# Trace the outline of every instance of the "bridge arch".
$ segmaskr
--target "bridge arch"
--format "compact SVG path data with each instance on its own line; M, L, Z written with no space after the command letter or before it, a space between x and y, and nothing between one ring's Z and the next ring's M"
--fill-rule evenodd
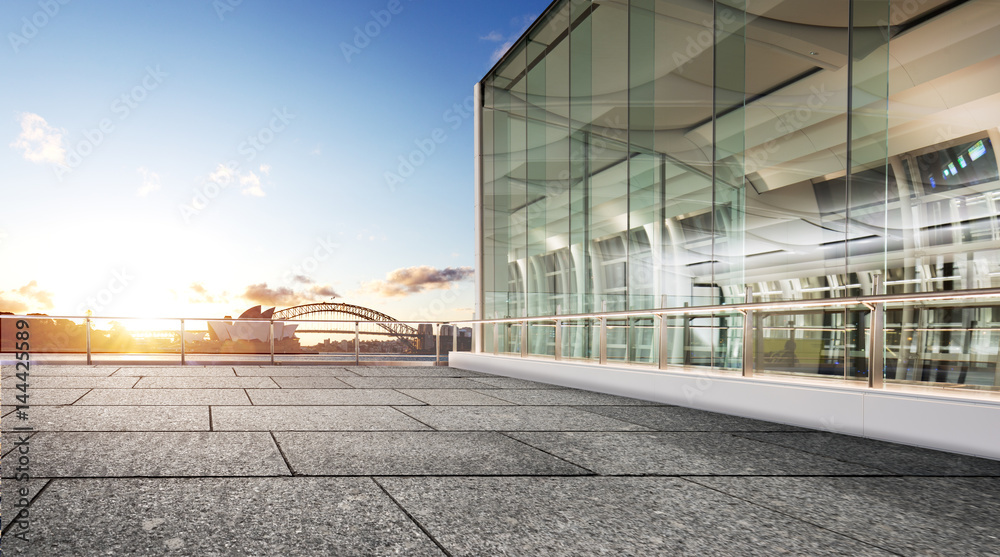
M334 320L351 320L372 322L388 333L402 342L412 351L417 351L418 348L414 341L418 338L419 333L417 329L381 312L369 308L343 303L314 303L287 308L277 311L273 315L273 320L294 320L303 316L322 313L335 315Z

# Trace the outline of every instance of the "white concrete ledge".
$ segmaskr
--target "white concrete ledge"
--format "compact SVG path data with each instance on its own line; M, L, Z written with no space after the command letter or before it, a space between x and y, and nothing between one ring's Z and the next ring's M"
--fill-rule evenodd
M710 370L666 371L640 366L603 366L587 363L452 352L449 356L450 365L458 368L554 384L815 429L1000 460L1000 397L973 392L967 394L926 389L887 388L879 390L868 389L866 385L821 378L803 378L787 376L760 376L749 378Z

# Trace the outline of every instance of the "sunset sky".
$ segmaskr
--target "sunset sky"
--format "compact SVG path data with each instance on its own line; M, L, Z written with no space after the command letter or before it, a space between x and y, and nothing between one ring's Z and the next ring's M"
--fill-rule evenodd
M253 305L285 307L331 299L371 307L401 319L443 320L473 317L473 85L544 8L549 0L284 0L87 0L5 1L0 9L4 43L0 49L0 107L0 183L3 190L3 217L0 221L0 311L78 315L89 309L99 316L211 317L238 313ZM401 168L401 157L418 162L413 168Z

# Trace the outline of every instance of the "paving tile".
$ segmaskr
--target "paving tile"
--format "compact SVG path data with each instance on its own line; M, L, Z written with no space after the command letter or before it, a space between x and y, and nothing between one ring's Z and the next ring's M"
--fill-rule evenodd
M659 431L809 431L801 428L746 418L676 406L657 406L653 407L631 406L579 406L580 409L647 427Z
M221 405L250 405L250 401L245 391L241 389L130 389L126 390L114 389L94 389L76 403L77 406L198 406Z
M723 433L572 432L531 433L514 432L509 435L530 445L603 475L850 475L885 474L880 471L737 437Z
M607 405L662 406L661 404L642 400L576 389L506 389L501 391L496 389L481 389L476 392L487 394L520 405Z
M558 556L603 555L885 555L889 553L823 529L679 479L583 477L543 478L523 477L483 478L378 478L379 483L453 556L503 555L535 555Z
M29 382L29 386L27 389L27 399L29 406L60 405L71 404L90 391L87 389L41 389L35 390L33 384ZM25 394L18 390L11 384L9 383L4 386L2 393L2 405L5 407L14 407L21 404L16 397Z
M53 481L38 499L31 512L36 519L29 548L17 545L24 542L4 540L5 553L45 547L48 555L372 555L440 556L444 555L370 478L238 478L140 479L114 480L86 479Z
M378 431L429 430L427 426L389 407L353 406L263 406L241 407L212 407L212 423L215 431Z
M29 421L16 423L12 420L2 421L3 430L9 431L16 425L26 425L32 427L37 431L204 431L209 429L209 411L207 407L164 406L44 406L30 408Z
M84 366L41 364L32 361L29 372L33 375L44 376L76 376L107 377L111 376L118 368L115 366ZM16 368L14 365L4 365L2 373L3 377L14 376Z
M0 525L0 531L15 520L16 515L27 508L28 514L27 532L32 532L31 515L35 507L28 506L49 480L43 479L31 479L22 481L9 479L0 483ZM3 544L5 549L15 533L26 530L15 525L9 534L4 535ZM26 490L25 494L20 493L22 489Z
M472 377L471 380L484 384L476 388L521 389L567 389L567 387L532 381L515 378L483 375L479 377Z
M258 389L279 388L269 377L237 377L142 377L134 388L159 389L173 388L178 389Z
M421 406L417 407L401 407L400 410L410 416L439 430L465 431L482 430L507 431L621 431L646 430L642 427L567 407L473 406Z
M399 392L431 405L505 405L511 405L511 403L492 396L493 390L483 393L462 389L399 389Z
M560 475L587 474L585 470L494 432L335 432L337 433L275 433L276 438L294 473L305 475Z
M258 367L248 366L235 366L236 375L244 377L280 377L284 376L305 377L351 377L356 376L356 374L342 367L334 366L262 366Z
M235 374L232 367L220 366L141 366L139 367L124 367L115 372L113 376L164 377L234 377Z
M343 381L356 388L385 389L472 389L479 388L483 386L468 378L440 377L357 377L353 378L343 378Z
M360 376L367 377L479 377L484 375L476 372L441 366L355 366L347 369Z
M335 377L323 377L307 376L303 377L297 376L278 376L271 379L280 387L284 389L343 389L352 388L351 386Z
M267 433L231 432L41 432L31 438L31 472L34 477L127 477L150 476L273 476L290 474L271 436ZM15 455L11 453L3 462L4 476L9 477L9 467Z
M16 448L18 448L17 443L31 439L29 438L35 434L33 432L9 431L0 432L0 456L5 456ZM29 453L30 451L30 442L29 444Z
M804 432L800 433L744 433L739 435L752 439L865 466L881 469L895 474L921 476L945 475L960 476L1000 476L1000 461L979 458L844 435L822 432Z
M1000 521L1000 478L753 478L691 478L694 482L820 526L904 555L996 555L1000 546L996 526Z
M37 376L33 374L30 378L29 384L31 389L89 389L93 388L114 389L125 389L132 388L140 378L134 377L112 377L74 376Z
M285 405L307 405L312 406L335 405L423 405L424 403L418 400L391 389L316 389L306 390L300 389L260 390L248 389L247 392L254 405L268 406Z

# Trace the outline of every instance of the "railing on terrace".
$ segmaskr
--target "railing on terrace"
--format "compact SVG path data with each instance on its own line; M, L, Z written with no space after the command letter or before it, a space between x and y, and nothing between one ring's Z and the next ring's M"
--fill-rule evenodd
M363 350L363 339L392 338L379 323L356 320L285 320L247 319L234 322L266 322L271 332L263 342L242 353L238 344L220 349L217 342L208 342L207 322L220 320L186 318L154 319L68 316L0 316L0 352L15 353L15 321L73 324L84 334L72 335L55 329L42 344L34 344L47 336L42 326L31 330L33 350L49 353L85 355L88 365L96 355L123 354L176 358L182 363L200 362L215 363L220 358L249 358L248 363L334 362L360 364L391 360L442 364L447 360L448 336L441 332L472 328L472 338L450 334L451 349L498 355L607 364L631 364L653 369L699 370L710 369L751 377L755 374L786 374L845 380L880 388L885 382L930 385L951 388L1000 390L1000 288L987 289L743 303L565 315L436 322L403 322L423 329L422 354L384 354ZM296 323L303 334L341 336L338 350L303 355L276 341L275 326L281 323ZM143 350L127 350L114 344L116 331L120 338L137 339ZM150 322L175 324L169 327L148 328ZM131 320L148 327L127 327Z
M360 365L366 363L392 364L402 362L441 365L447 361L448 343L454 352L471 349L472 341L467 328L464 332L441 322L283 319L151 318L88 316L53 316L37 315L0 315L0 353L15 354L26 351L33 360L41 357L51 363L73 363L72 357L84 358L89 366L101 357L117 363L122 361L160 363L220 363L224 361L247 363L305 363L316 362ZM242 330L238 337L221 340L210 332L210 323L226 322ZM287 325L297 325L294 336L282 334ZM397 328L402 324L413 326L403 334ZM26 345L20 345L24 336L28 338ZM304 346L300 343L307 339L312 343Z
M461 326L473 325L477 336L473 351L480 353L606 364L634 364L652 368L690 370L708 368L751 376L757 374L784 374L831 378L867 383L870 388L880 388L886 383L933 385L950 388L1000 390L1000 289L988 289L791 300L776 302L755 302L749 288L744 303L549 316L472 320L449 323Z

